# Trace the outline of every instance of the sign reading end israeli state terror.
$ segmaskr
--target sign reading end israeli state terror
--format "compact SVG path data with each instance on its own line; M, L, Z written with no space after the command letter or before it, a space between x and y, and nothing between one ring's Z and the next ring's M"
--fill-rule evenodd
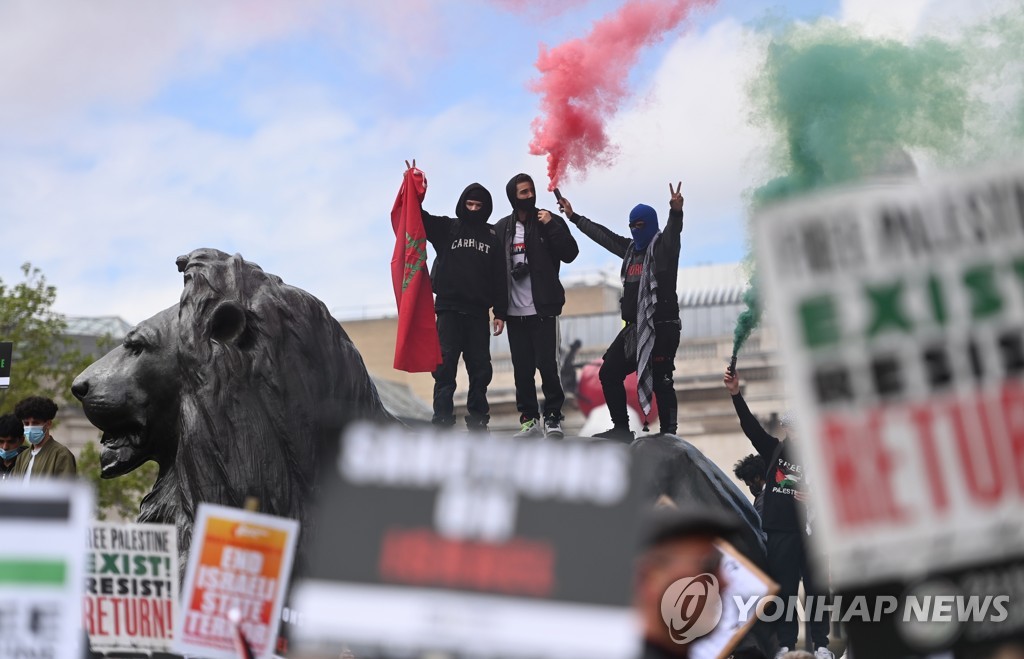
M84 623L93 652L138 651L170 651L178 597L178 554L176 529L170 525L144 524L120 524L92 522L87 535L88 554L86 559L85 596L83 607Z
M1024 342L1024 167L1018 166L931 181L846 191L776 207L757 218L758 261L767 290L767 307L777 323L790 392L797 406L797 444L816 479L816 535L829 555L833 585L843 586L908 577L910 568L922 573L1024 556Z
M630 604L637 521L641 505L627 445L610 442L525 440L358 425L348 431L321 498L316 538L305 579L297 584L292 603L303 619L295 629L298 648L309 656L336 656L343 647L370 654L440 650L485 656L630 657L639 643Z
M270 657L275 649L283 602L291 572L299 527L299 521L217 505L201 503L198 511L174 639L174 652L211 658L235 659L238 655L237 644L241 635L256 657Z

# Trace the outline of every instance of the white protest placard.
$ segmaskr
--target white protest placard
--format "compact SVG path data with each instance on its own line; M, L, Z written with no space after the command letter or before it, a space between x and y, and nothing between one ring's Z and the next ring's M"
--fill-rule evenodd
M86 551L85 535L92 509L92 490L82 483L33 481L31 488L8 481L0 485L0 624L0 657L44 657L56 659L80 659L82 655L82 616L83 571Z
M737 644L745 637L757 620L757 614L767 603L766 599L778 592L778 585L761 570L729 543L719 539L715 544L721 556L719 571L724 586L721 590L722 612L720 621L712 632L695 640L689 647L689 659L727 659ZM745 611L740 608L740 601L753 604Z
M87 535L88 551L85 570L84 622L92 650L99 652L122 651L169 651L171 647L176 609L178 605L178 555L176 530L174 526L153 524L122 524L92 522Z
M205 503L199 505L174 640L174 652L217 659L237 659L236 644L239 628L256 657L270 657L275 649L283 602L291 572L299 529L299 521Z
M796 444L817 484L813 493L818 509L814 536L829 555L833 586L849 586L1020 555L1024 552L1024 364L1024 167L1012 166L956 177L847 190L776 206L756 218L758 261L769 312L777 324L788 390L798 410Z

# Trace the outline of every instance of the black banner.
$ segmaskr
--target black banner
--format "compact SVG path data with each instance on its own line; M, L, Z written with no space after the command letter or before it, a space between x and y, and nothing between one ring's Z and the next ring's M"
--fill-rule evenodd
M326 486L320 509L319 536L308 574L313 579L371 584L399 584L510 595L571 602L625 606L630 602L632 561L640 500L632 484L630 455L624 445L601 442L514 441L470 438L452 433L443 435L372 436L349 435L340 462L344 469Z
M324 476L316 528L316 540L294 604L305 622L295 629L311 642L344 641L365 646L393 643L409 648L499 652L506 656L526 656L544 647L553 656L596 656L595 647L617 657L636 643L631 611L634 560L642 500L628 446L617 442L524 440L439 432L414 432L399 428L378 429L364 426L347 433L335 465ZM514 643L505 633L515 628Z

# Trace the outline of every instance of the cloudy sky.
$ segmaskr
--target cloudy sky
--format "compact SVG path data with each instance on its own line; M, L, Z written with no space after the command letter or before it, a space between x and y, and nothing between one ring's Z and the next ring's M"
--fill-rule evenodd
M540 44L551 46L586 33L593 22L617 8L624 0L180 0L173 2L0 0L0 221L9 249L0 266L0 279L17 282L19 264L31 260L59 290L57 310L72 315L119 315L133 324L176 302L181 288L174 257L201 246L237 253L320 297L340 319L393 310L389 265L394 240L388 217L407 159L416 158L431 182L425 208L449 215L464 185L479 180L495 194L495 220L509 210L502 190L510 175L524 170L546 184L544 159L529 155L530 123L538 114L539 98L530 88ZM720 0L643 53L629 80L630 97L607 127L618 154L611 164L561 186L580 213L624 230L626 213L637 202L667 207L669 181L682 181L687 210L683 264L738 261L745 254L745 194L767 175L758 158L769 138L751 126L743 89L764 54L756 26L825 17L861 24L873 32L907 39L923 26L959 19L959 0ZM608 266L614 258L583 240L581 255L565 272L584 273Z

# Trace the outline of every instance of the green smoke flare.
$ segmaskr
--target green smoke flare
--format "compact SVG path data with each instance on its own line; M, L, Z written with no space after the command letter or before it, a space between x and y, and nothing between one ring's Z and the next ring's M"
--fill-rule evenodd
M750 335L760 322L761 311L756 283L756 274L751 277L749 285L743 295L742 301L747 306L738 317L734 333L734 341L732 355L736 356Z

